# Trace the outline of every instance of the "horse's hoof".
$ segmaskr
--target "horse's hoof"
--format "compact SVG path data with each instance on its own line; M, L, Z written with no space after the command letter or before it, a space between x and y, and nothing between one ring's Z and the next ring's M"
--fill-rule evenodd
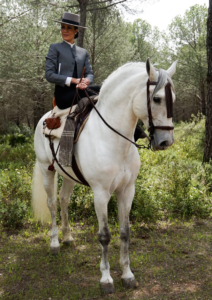
M115 288L113 284L111 283L101 283L100 281L100 289L102 293L107 294L111 294L115 292Z
M50 247L50 251L52 255L58 255L60 252L60 246L58 247Z
M127 279L122 278L122 282L124 287L128 289L134 289L138 287L139 285L137 281L136 282L135 278Z

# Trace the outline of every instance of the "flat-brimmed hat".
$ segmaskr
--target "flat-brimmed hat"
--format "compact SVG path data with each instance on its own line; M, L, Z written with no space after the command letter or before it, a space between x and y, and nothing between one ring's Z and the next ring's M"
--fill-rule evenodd
M71 25L82 28L88 28L86 27L80 26L79 23L79 15L68 12L65 12L63 15L62 19L61 21L57 20L52 20L59 23L63 23Z

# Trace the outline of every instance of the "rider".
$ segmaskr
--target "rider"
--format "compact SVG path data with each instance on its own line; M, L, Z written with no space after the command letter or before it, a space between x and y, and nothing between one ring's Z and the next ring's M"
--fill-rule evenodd
M63 42L50 45L49 51L46 57L46 79L50 82L55 84L55 97L56 105L61 109L65 109L71 106L75 96L76 91L76 87L78 87L78 93L81 98L86 97L84 90L89 86L93 91L87 90L89 95L95 95L94 91L98 93L101 86L97 85L89 85L93 82L94 76L90 63L88 53L86 50L75 45L74 41L78 36L78 28L87 28L79 25L79 15L73 14L69 12L65 12L61 21L53 20L61 24L61 31ZM138 138L142 138L146 135L141 128L136 127L134 136L135 142ZM84 67L86 68L85 75L80 83L80 79ZM76 97L73 104L77 104L77 97Z
M61 34L63 39L62 43L51 44L46 59L46 79L50 82L55 84L55 97L56 105L61 109L65 109L71 106L76 92L76 87L78 87L78 93L81 98L86 97L84 90L88 87L97 92L100 90L100 86L91 86L90 84L93 82L94 76L90 63L88 53L86 50L75 45L74 41L78 36L78 28L87 28L79 25L79 15L73 14L69 12L65 12L61 21L53 20L61 24ZM80 83L80 79L84 67L86 67L84 77ZM94 95L93 91L88 91L88 95ZM77 104L77 96L73 104Z

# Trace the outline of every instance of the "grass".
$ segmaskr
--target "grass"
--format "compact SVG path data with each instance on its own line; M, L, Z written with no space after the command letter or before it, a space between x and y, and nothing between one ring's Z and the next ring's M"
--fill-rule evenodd
M199 299L203 300L212 299L212 252L212 220L191 222L186 223L178 222L167 223L163 222L151 226L137 223L131 225L130 257L132 270L140 286L135 290L125 290L121 283L121 269L118 263L119 257L119 238L117 225L111 226L112 238L109 249L109 260L116 290L115 294L107 296L102 295L99 288L100 272L99 268L101 251L97 238L97 225L88 226L79 223L71 224L72 234L75 239L75 245L69 246L61 245L61 253L56 257L52 256L49 251L50 237L50 227L39 227L36 223L29 224L20 230L11 230L1 229L0 246L0 299L9 300L29 300L40 299L44 300L89 299L139 299L148 300L152 299L163 300L170 299L175 300L184 299L189 300ZM62 236L60 232L60 241Z

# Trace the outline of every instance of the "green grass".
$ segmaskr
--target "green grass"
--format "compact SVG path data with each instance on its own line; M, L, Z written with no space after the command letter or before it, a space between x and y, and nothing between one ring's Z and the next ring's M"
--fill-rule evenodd
M61 245L61 253L56 257L51 255L49 250L50 240L49 227L39 227L35 224L29 224L20 230L9 231L2 229L0 241L0 299L9 300L15 299L20 300L49 299L53 300L78 299L149 299L174 300L184 299L188 300L199 299L203 300L212 299L211 291L212 287L212 256L211 252L212 238L212 220L205 222L193 222L183 223L179 222L167 223L163 222L150 227L144 224L136 223L131 225L130 257L132 270L139 284L137 290L125 290L121 283L121 269L118 263L119 259L119 239L117 226L111 226L112 238L109 249L109 260L116 290L115 294L108 296L102 295L99 288L99 281L101 276L99 268L101 251L97 238L98 227L76 224L72 224L72 233L76 245L68 246Z

